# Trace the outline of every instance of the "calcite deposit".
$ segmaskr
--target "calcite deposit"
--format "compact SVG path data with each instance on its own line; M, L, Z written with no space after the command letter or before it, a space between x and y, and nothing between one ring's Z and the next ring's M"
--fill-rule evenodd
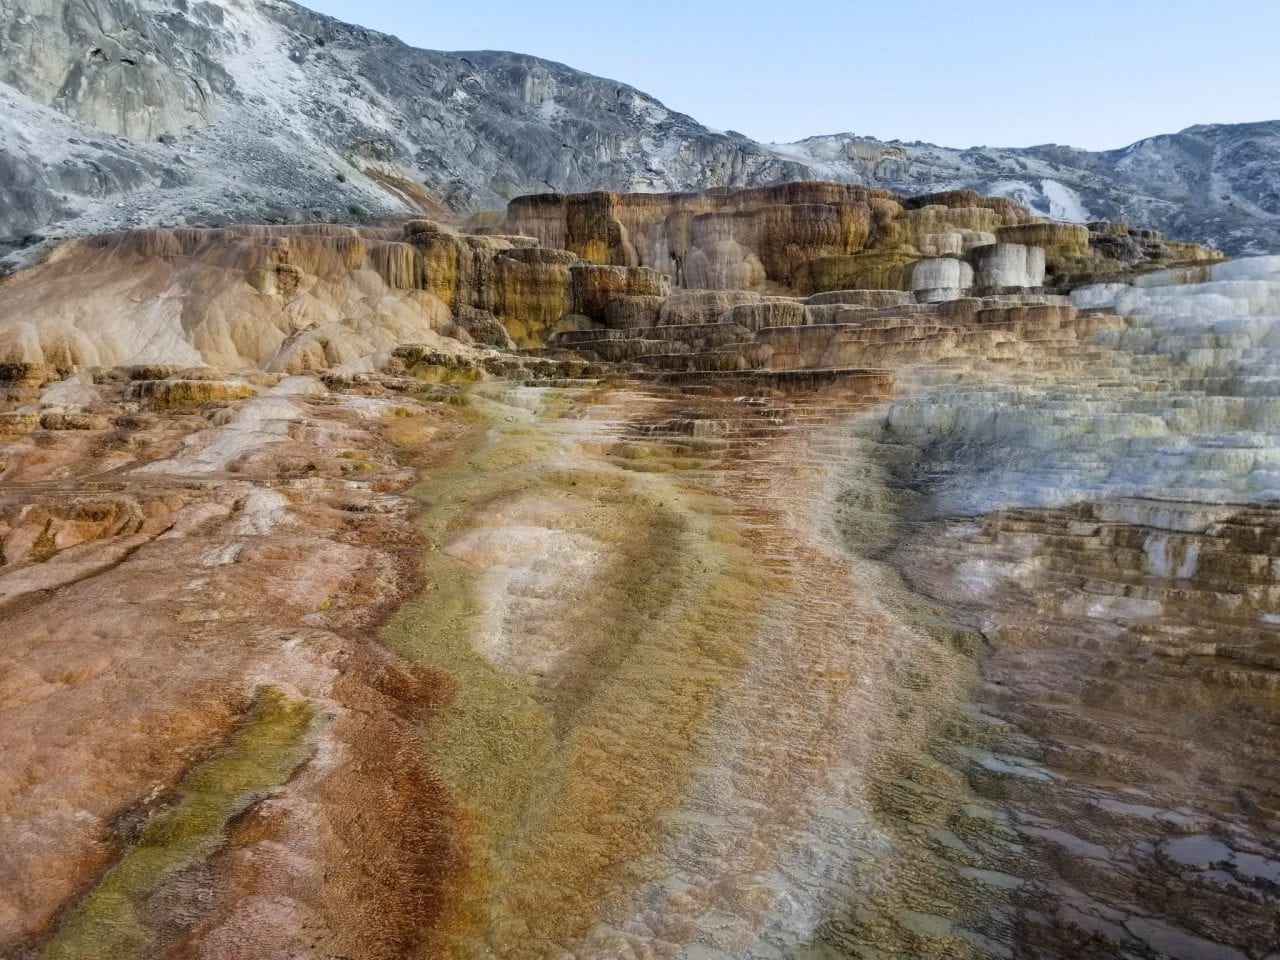
M902 289L938 299L966 294L1070 287L1083 278L1129 273L1139 266L1217 259L1222 255L1194 244L1167 241L1157 233L1113 223L1076 224L1051 221L1010 200L961 190L911 197L851 184L803 182L755 189L698 194L615 194L537 195L512 200L501 223L484 227L537 238L542 244L567 249L594 263L649 267L671 277L676 286L694 289L736 289L808 295L838 289Z
M82 368L147 365L283 372L370 369L400 343L427 343L447 353L475 341L500 346L540 346L553 331L604 322L608 299L660 297L668 287L652 270L598 267L563 251L541 248L525 237L471 237L431 221L410 221L399 227L361 228L327 225L131 231L67 243L40 265L3 282L5 313L0 318L0 363L61 372Z
M488 222L136 231L71 242L0 284L0 952L16 958L816 958L1276 960L1280 933L1280 258L1229 261L1124 225L1046 222L1012 201L957 191L910 199L845 185L810 183L736 193L527 197Z
M730 300L784 309L780 297L845 290L900 291L924 302L984 294L1041 292L1078 275L1123 276L1166 263L1212 262L1215 255L1200 248L1147 239L1125 260L1081 226L1039 222L1019 205L962 192L900 201L885 193L832 183L813 183L723 195L533 197L512 203L503 227L512 233L475 235L427 219L363 229L329 224L201 229L143 229L67 242L39 265L3 281L5 312L0 318L0 363L27 365L31 378L84 368L140 365L281 372L373 370L401 343L429 344L446 354L468 345L537 348L562 332L663 326L717 319ZM997 241L1009 231L1024 242Z

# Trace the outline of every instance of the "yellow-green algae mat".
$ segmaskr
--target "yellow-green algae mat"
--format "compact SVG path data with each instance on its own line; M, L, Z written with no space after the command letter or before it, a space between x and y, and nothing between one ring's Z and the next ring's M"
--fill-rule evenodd
M227 824L256 801L264 792L286 781L308 754L307 736L314 716L310 701L289 698L276 687L260 688L254 704L223 750L192 768L181 781L173 804L152 817L117 862L71 911L40 955L45 960L117 960L145 951L155 938L146 918L146 903L179 871L211 856L224 843Z
M756 585L749 555L719 503L680 480L672 464L656 471L638 466L621 448L582 439L571 418L591 407L594 397L526 389L500 396L476 387L469 407L483 429L458 461L429 476L415 492L427 505L422 522L433 546L425 561L426 587L421 596L402 607L383 635L392 649L451 675L458 685L455 699L431 737L432 754L460 801L468 867L453 895L441 948L446 956L537 957L583 933L607 911L611 894L640 886L660 833L660 817L678 801L697 736L724 685L735 681L745 662L739 639L750 634ZM504 502L550 494L578 506L579 529L609 546L613 559L591 574L591 603L568 603L562 629L579 656L577 667L549 688L537 677L505 669L482 654L477 629L484 610L473 569L441 549Z

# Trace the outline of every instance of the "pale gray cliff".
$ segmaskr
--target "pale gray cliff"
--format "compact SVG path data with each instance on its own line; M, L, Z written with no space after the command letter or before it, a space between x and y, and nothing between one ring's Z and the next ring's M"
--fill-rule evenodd
M528 56L498 52L446 53L414 49L388 36L333 20L283 0L0 0L0 243L18 247L40 235L59 236L131 225L344 218L497 208L521 193L596 189L664 191L823 178L868 182L911 193L963 185L1014 197L1062 219L1124 218L1235 251L1280 249L1280 123L1195 128L1104 154L1054 147L958 150L837 135L786 145L763 145L739 134L714 132L629 86Z
M781 153L806 164L820 176L857 179L911 194L961 186L1013 198L1055 218L1074 220L1109 219L1154 226L1175 237L1209 243L1232 253L1259 253L1280 250L1280 121L1229 125L1198 125L1174 134L1152 137L1115 151L1091 152L1053 144L1017 149L986 148L953 149L922 143L889 143L848 134L811 138L796 144L773 146Z
M338 22L283 0L0 0L0 237L89 230L120 225L402 214L441 204L454 211L497 207L519 193L601 187L649 190L758 183L807 177L807 167L739 135L716 134L628 86L513 52L447 53L416 50L390 37Z

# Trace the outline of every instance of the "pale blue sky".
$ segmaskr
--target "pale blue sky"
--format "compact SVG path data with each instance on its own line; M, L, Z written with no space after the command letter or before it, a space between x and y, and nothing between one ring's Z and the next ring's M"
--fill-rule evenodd
M634 3L534 0L302 0L322 12L399 36L415 46L449 50L505 49L534 54L633 85L716 129L735 129L759 140L782 141L845 130L887 139L924 140L951 146L1022 146L1051 142L1104 150L1198 123L1280 119L1280 0L950 0L850 0L732 0Z

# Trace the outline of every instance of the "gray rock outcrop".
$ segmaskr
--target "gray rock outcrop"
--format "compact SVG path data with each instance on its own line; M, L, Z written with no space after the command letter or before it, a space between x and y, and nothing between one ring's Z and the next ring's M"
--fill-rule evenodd
M1056 146L959 150L840 134L784 145L759 143L735 132L714 132L632 87L529 56L500 52L447 53L415 49L391 37L335 20L282 0L0 0L0 246L21 247L42 233L54 237L138 226L339 219L357 223L373 216L444 215L499 208L513 197L532 193L598 190L656 192L756 186L796 180L830 179L919 194L963 187L1008 197L1056 219L1139 222L1234 253L1280 249L1280 122L1197 127L1100 154ZM954 256L990 239L980 231L938 234L933 254ZM743 268L727 247L698 266L709 272Z

